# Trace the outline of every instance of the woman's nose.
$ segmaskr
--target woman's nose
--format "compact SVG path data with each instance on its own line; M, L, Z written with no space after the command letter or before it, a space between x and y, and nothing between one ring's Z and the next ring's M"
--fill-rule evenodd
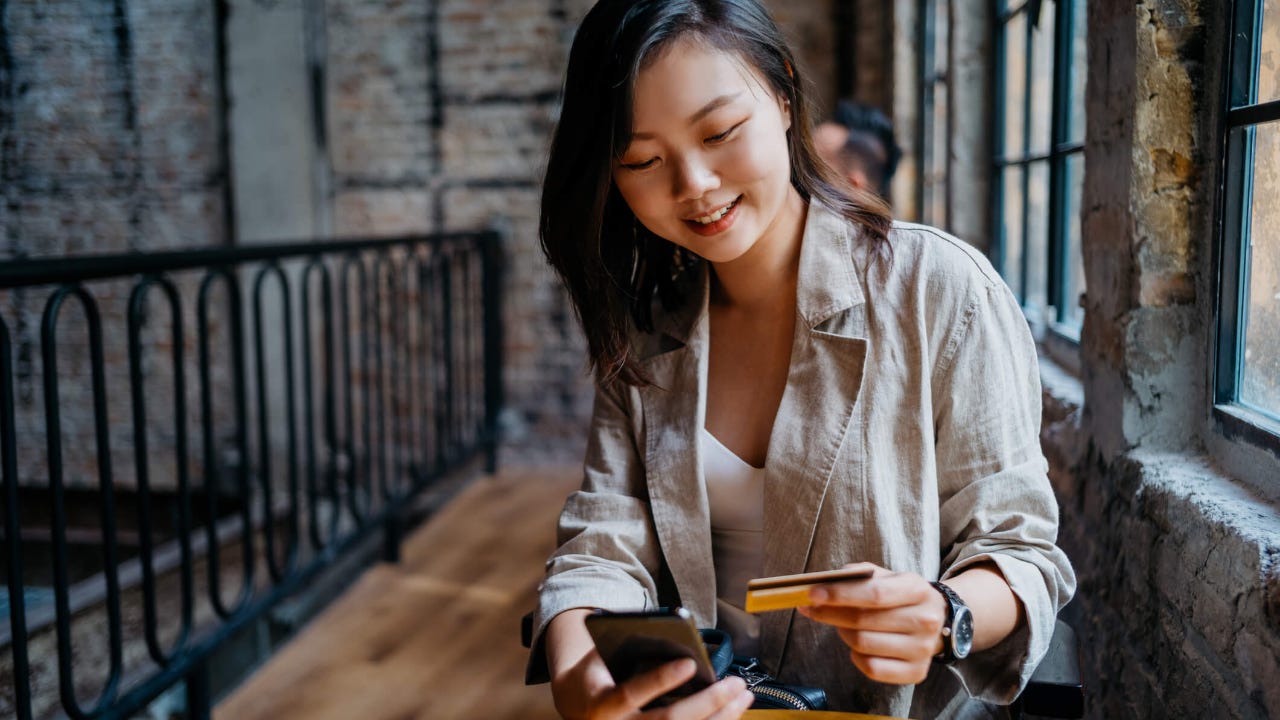
M682 201L699 199L708 192L719 187L719 178L713 168L700 157L690 157L685 159L680 163L676 173L673 191L676 199Z

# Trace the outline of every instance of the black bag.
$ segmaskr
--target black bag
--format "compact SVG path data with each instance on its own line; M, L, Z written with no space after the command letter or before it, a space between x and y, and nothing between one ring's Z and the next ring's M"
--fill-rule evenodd
M782 684L762 670L756 658L734 655L732 651L732 639L726 632L703 628L700 632L718 679L733 675L743 678L756 699L750 709L826 710L827 698L824 690L820 688Z

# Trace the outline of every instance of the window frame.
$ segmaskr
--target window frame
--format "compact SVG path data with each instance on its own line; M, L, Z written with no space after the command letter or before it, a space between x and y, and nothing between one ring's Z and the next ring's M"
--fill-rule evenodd
M1231 7L1228 58L1224 71L1220 144L1219 182L1220 204L1214 257L1214 336L1211 368L1212 416L1216 430L1230 440L1240 440L1280 455L1280 414L1240 401L1239 388L1243 371L1242 355L1251 265L1249 252L1252 216L1255 127L1264 123L1280 121L1280 98L1260 103L1256 101L1263 0L1233 0Z
M917 75L920 85L917 131L917 168L916 205L921 222L950 231L952 210L949 186L951 173L950 146L952 139L952 115L954 104L950 83L950 70L952 41L950 25L953 8L950 0L917 0L918 32ZM942 86L946 99L946 127L943 136L945 143L942 149L945 170L939 178L933 172L939 150L934 141L937 136L934 114L938 86ZM940 31L946 33L947 56L939 69L936 55L938 31L937 7L941 4L947 5L947 26ZM942 193L942 217L934 217L932 213L938 192Z
M1006 169L1020 167L1022 252L1017 270L1019 302L1042 340L1051 335L1055 344L1079 345L1081 328L1069 322L1069 312L1079 302L1066 297L1071 266L1068 237L1070 230L1070 185L1068 171L1070 157L1084 154L1084 138L1070 139L1072 76L1075 4L1085 0L1050 0L1054 2L1053 59L1048 152L1032 152L1032 100L1034 48L1033 41L1044 0L993 0L994 96L992 186L992 241L988 257L1001 275L1009 278L1006 255L1007 239L1004 227ZM1031 166L1047 161L1049 180L1047 203L1045 260L1046 308L1030 307L1025 302L1027 284L1032 275L1028 243ZM1005 145L1008 68L1006 64L1009 22L1019 14L1025 15L1024 36L1018 39L1025 47L1022 108L1022 147L1011 153Z

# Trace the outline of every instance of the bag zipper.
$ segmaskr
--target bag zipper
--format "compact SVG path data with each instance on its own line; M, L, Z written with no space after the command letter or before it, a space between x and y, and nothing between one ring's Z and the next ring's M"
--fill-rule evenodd
M765 695L789 705L797 710L806 710L810 709L807 703L800 698L796 694L770 686L760 684L753 686L748 686L752 693L758 695Z
M753 657L746 666L731 668L731 671L744 679L748 690L757 695L764 695L779 701L798 710L806 710L811 709L804 698L795 693L762 683L772 679L768 674L753 671L759 663Z

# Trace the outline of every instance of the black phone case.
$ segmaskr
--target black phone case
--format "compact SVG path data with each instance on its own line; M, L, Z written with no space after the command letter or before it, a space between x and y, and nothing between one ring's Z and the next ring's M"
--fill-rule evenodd
M600 612L586 617L586 626L606 666L617 684L673 660L687 657L695 661L697 668L693 679L659 699L653 706L663 705L693 693L715 682L716 677L704 644L691 615L682 609L647 612L623 613Z

